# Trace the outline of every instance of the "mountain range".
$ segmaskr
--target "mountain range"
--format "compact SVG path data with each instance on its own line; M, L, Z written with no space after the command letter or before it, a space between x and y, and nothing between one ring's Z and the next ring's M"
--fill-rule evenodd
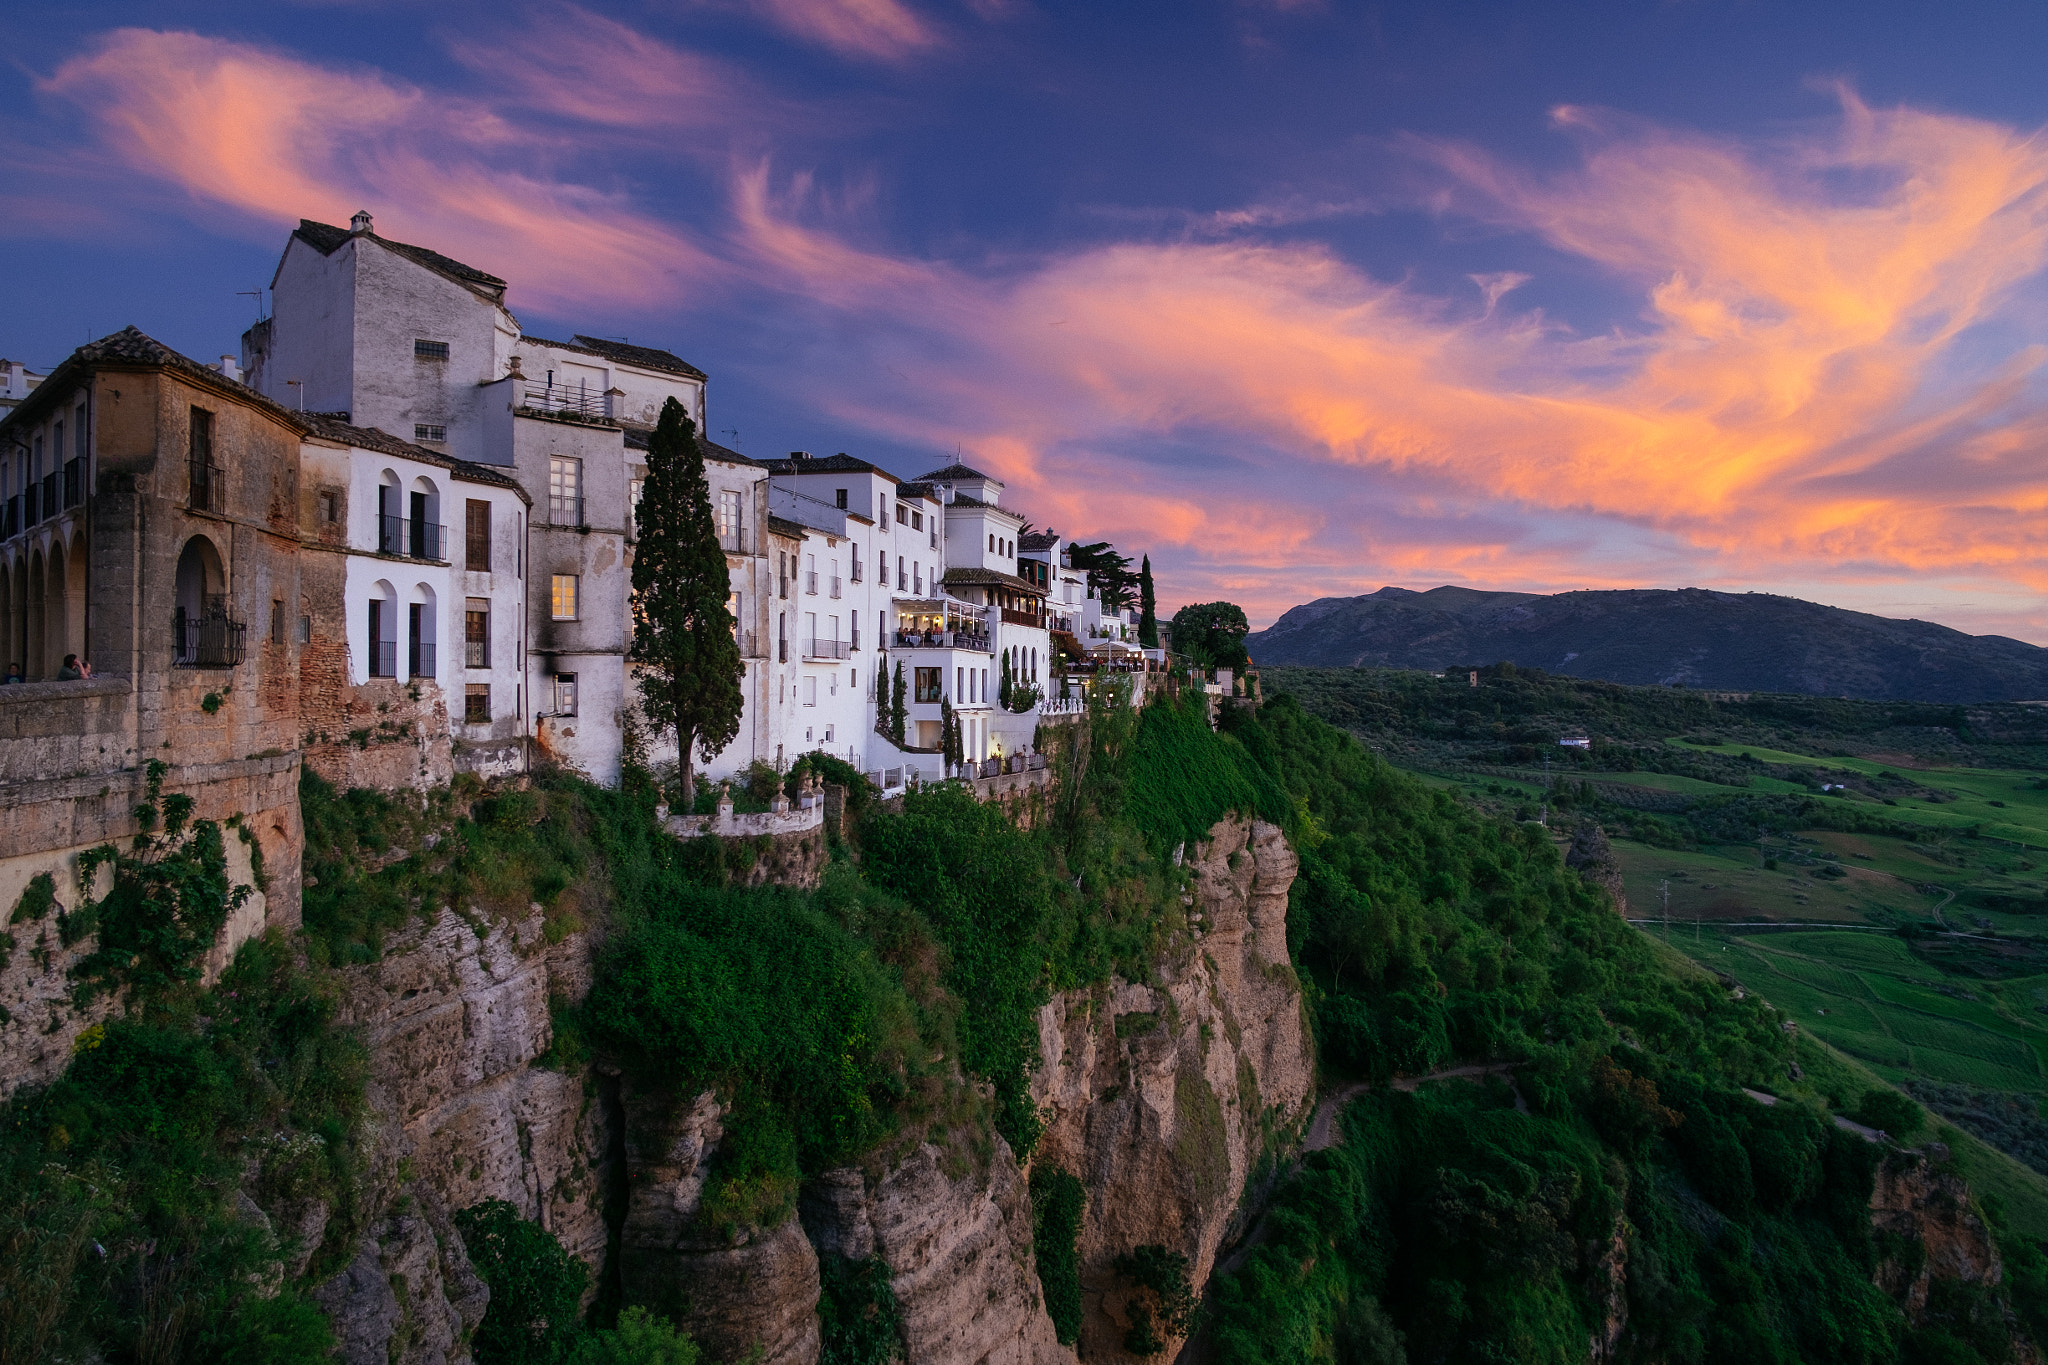
M1392 586L1351 598L1322 598L1288 610L1271 628L1248 636L1246 646L1258 664L1434 669L1501 662L1618 683L1678 685L1703 689L1815 694L1886 700L1959 703L2048 699L2048 649L1999 635L1974 636L1930 622L1888 618L1780 596L1692 589L1579 591L1553 595L1483 591L1453 586L1417 591Z

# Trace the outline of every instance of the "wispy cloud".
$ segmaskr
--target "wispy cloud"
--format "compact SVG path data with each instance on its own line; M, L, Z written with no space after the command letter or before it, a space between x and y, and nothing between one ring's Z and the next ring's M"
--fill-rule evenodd
M575 143L521 129L484 101L430 92L373 71L322 66L276 50L189 33L127 29L111 33L39 83L42 91L82 108L100 136L99 155L182 188L212 218L225 205L265 232L305 216L343 222L356 207L370 207L387 235L430 242L518 283L518 297L546 305L647 304L677 298L688 283L706 275L709 261L687 232L639 213L621 196L568 178L579 153Z
M920 392L862 396L863 418L973 449L1047 493L1078 479L1135 534L1180 542L1180 556L1220 574L1267 563L1265 600L1282 605L1324 567L1465 561L1389 512L1385 500L1433 502L1432 515L1458 522L1497 509L1499 576L1627 580L1653 561L1706 581L2003 582L2008 603L2048 586L2048 451L2032 313L2048 258L2048 147L2039 136L1963 117L1865 107L1850 98L1837 125L1775 147L1745 148L1635 125L1597 141L1573 174L1539 180L1464 148L1431 149L1475 207L1642 288L1643 315L1631 329L1585 338L1524 318L1462 315L1446 301L1374 280L1322 246L1203 242L1105 245L1058 256L1000 286L948 268L860 252L756 196L743 231L812 297L901 335L893 361ZM1199 431L1244 453L1238 466L1183 479L1123 451ZM1531 517L1573 526L1580 541L1560 557L1545 551ZM1206 513L1192 516L1122 490L1178 488ZM1501 272L1475 277L1490 304L1521 279ZM2003 346L2006 363L1989 376L1973 352ZM875 414L897 401L919 416Z
M885 61L898 61L938 47L940 39L933 25L899 0L753 0L753 7L767 19L793 36L826 47L846 57Z

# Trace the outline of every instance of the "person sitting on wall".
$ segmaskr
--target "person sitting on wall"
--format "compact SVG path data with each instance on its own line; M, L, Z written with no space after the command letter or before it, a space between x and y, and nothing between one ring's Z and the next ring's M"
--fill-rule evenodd
M91 664L81 661L76 654L67 654L57 675L57 681L87 680L92 676Z
M0 679L0 685L22 684L26 681L23 675L21 665L17 663L9 664L5 677Z

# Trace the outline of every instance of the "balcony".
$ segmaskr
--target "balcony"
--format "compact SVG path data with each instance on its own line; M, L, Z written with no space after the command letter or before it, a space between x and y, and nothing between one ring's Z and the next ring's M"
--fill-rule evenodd
M804 594L813 596L817 595L819 578L817 571L809 570L804 573Z
M65 463L63 470L63 505L66 509L81 505L84 500L84 460L73 458Z
M789 660L789 644L787 639L779 639L777 643L777 662L786 664Z
M729 554L745 554L749 552L747 529L743 525L719 530L718 539L722 550Z
M22 495L16 494L5 499L4 507L0 507L0 538L11 537L26 528L21 518L22 508Z
M1045 617L1039 614L1005 607L1001 609L1001 619L1006 624L1041 629L1045 628Z
M399 516L379 513L378 518L378 553L401 556L420 560L441 561L444 557L445 528L439 524L407 519Z
M612 418L611 401L606 393L591 393L586 387L527 383L522 399L522 406L530 411L555 416L563 416L593 421L608 421Z
M749 659L759 659L765 656L759 651L757 633L750 631L736 631L736 640L741 657Z
M369 649L369 676L374 677L394 677L396 673L396 641L391 641L371 642Z
M584 500L579 496L551 495L549 499L549 525L559 527L581 528L584 524Z
M180 666L203 667L235 667L243 661L246 624L231 617L226 596L207 596L202 614L189 617L182 606L176 609L173 622L174 663Z
M41 500L44 519L55 517L61 509L60 499L60 476L55 470L44 476L41 485Z
M829 578L829 598L838 599L842 597L842 581L836 574Z
M845 641L813 638L806 653L806 658L837 659L846 659L849 655L849 642Z
M850 576L852 582L857 583L863 581L863 571L861 562L857 557L852 561Z
M909 631L899 630L894 633L894 647L910 649L959 649L982 653L993 653L988 635L961 630L945 631Z
M433 642L411 641L409 645L409 676L415 678L432 678L437 676L437 655L436 646Z
M189 509L196 511L221 512L225 510L225 484L224 469L203 460L189 460ZM55 492L54 476L45 480L45 516L54 513Z

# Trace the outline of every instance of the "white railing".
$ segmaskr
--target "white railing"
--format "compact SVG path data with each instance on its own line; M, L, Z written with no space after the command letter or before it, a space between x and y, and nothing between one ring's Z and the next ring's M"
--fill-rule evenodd
M1056 717L1083 714L1086 710L1086 700L1079 698L1041 700L1037 707L1040 717Z

